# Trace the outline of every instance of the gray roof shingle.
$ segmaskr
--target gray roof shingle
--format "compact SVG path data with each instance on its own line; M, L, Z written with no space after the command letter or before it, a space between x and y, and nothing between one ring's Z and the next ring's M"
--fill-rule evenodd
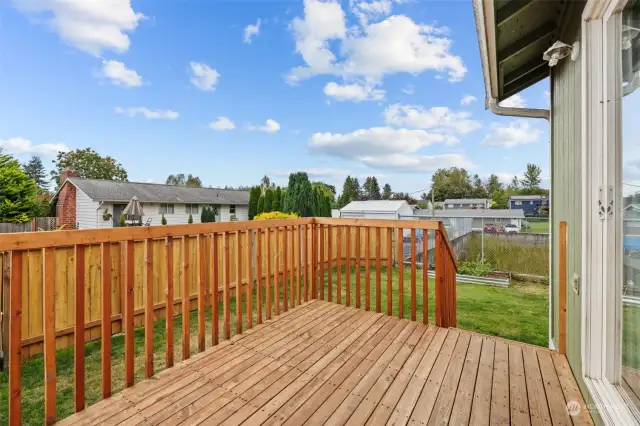
M129 202L135 195L140 202L188 203L199 204L213 204L248 205L249 197L249 192L214 188L197 188L151 183L128 182L71 177L67 179L94 201L121 202Z

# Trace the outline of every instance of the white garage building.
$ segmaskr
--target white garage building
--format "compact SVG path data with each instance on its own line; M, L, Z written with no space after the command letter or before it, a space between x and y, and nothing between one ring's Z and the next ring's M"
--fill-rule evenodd
M370 200L366 201L354 201L348 204L340 210L340 218L388 219L401 219L401 216L413 216L413 209L405 200Z

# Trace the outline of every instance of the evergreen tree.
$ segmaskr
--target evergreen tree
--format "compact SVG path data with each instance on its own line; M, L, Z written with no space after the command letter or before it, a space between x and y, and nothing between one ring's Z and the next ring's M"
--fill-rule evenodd
M357 178L349 176L346 177L342 193L338 199L339 208L341 208L353 201L356 201L360 199L361 193L360 186Z
M313 202L314 196L311 184L308 178L308 174L304 172L290 173L283 209L286 213L294 213L301 217L309 217L313 215Z
M261 195L258 200L257 209L257 215L264 213L264 206L265 196L263 195Z
M375 176L370 176L366 178L366 179L363 185L362 189L364 193L364 198L368 200L378 200L382 199L382 197L377 179Z
M125 227L126 225L125 218L124 214L121 213L119 217L119 227Z
M21 223L28 221L37 210L38 204L36 199L37 193L37 187L35 181L23 172L20 167L18 161L9 155L3 154L0 150L0 222Z
M32 156L28 163L23 165L23 170L30 178L34 180L39 188L46 189L49 183L49 179L47 179L47 173L40 158L36 156Z
M163 225L167 225L167 221L164 215L165 214L162 214L161 223Z
M248 210L248 214L249 220L253 220L253 219L258 213L258 202L261 196L261 189L258 185L250 189L250 194Z
M191 214L189 214L188 219L188 224L193 224L193 218Z
M280 187L278 186L274 192L274 196L272 204L272 211L281 211L281 207L280 202L282 196L282 192Z
M388 200L392 197L393 193L390 185L388 183L384 185L382 195L382 199L387 200Z
M263 212L269 212L273 211L273 206L274 202L275 192L273 189L267 189L265 192L265 197L264 204L263 208L264 208Z

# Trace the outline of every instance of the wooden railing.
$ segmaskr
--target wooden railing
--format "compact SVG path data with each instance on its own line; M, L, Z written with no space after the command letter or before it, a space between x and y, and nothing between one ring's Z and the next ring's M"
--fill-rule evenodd
M44 423L51 424L56 421L56 349L70 342L74 347L74 411L85 409L85 366L84 343L94 338L101 340L101 397L108 398L112 392L111 335L124 332L124 387L134 385L134 326L144 326L144 377L154 376L154 320L166 318L164 368L174 366L174 315L182 315L182 360L191 357L190 311L197 311L197 352L205 351L206 309L211 308L211 345L226 340L311 299L319 299L382 312L382 269L386 275L386 314L404 318L407 304L410 319L416 320L421 307L421 321L428 323L428 274L423 271L419 288L417 267L428 265L430 251L435 264L435 324L444 327L456 326L455 257L443 226L440 222L310 218L290 220L259 221L112 229L15 234L0 236L0 251L9 252L4 261L10 261L9 322L9 420L11 425L21 424L21 363L24 358L23 349L38 343L44 354ZM39 322L41 335L23 339L23 329L34 321ZM405 302L404 264L410 258L409 303ZM404 254L404 238L410 241L410 256ZM393 282L393 264L397 266L397 286ZM61 311L66 321L62 327L58 324ZM429 234L436 245L429 250ZM351 273L354 266L355 272L353 287ZM61 307L61 299L70 306ZM195 292L195 306L190 300Z

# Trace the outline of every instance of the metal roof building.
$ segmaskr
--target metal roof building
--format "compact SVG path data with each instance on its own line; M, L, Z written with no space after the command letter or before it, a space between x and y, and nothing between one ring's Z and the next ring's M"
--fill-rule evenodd
M415 213L413 209L405 200L370 200L366 201L353 201L340 210L340 217L345 218L390 219L398 219L405 214L411 216Z

